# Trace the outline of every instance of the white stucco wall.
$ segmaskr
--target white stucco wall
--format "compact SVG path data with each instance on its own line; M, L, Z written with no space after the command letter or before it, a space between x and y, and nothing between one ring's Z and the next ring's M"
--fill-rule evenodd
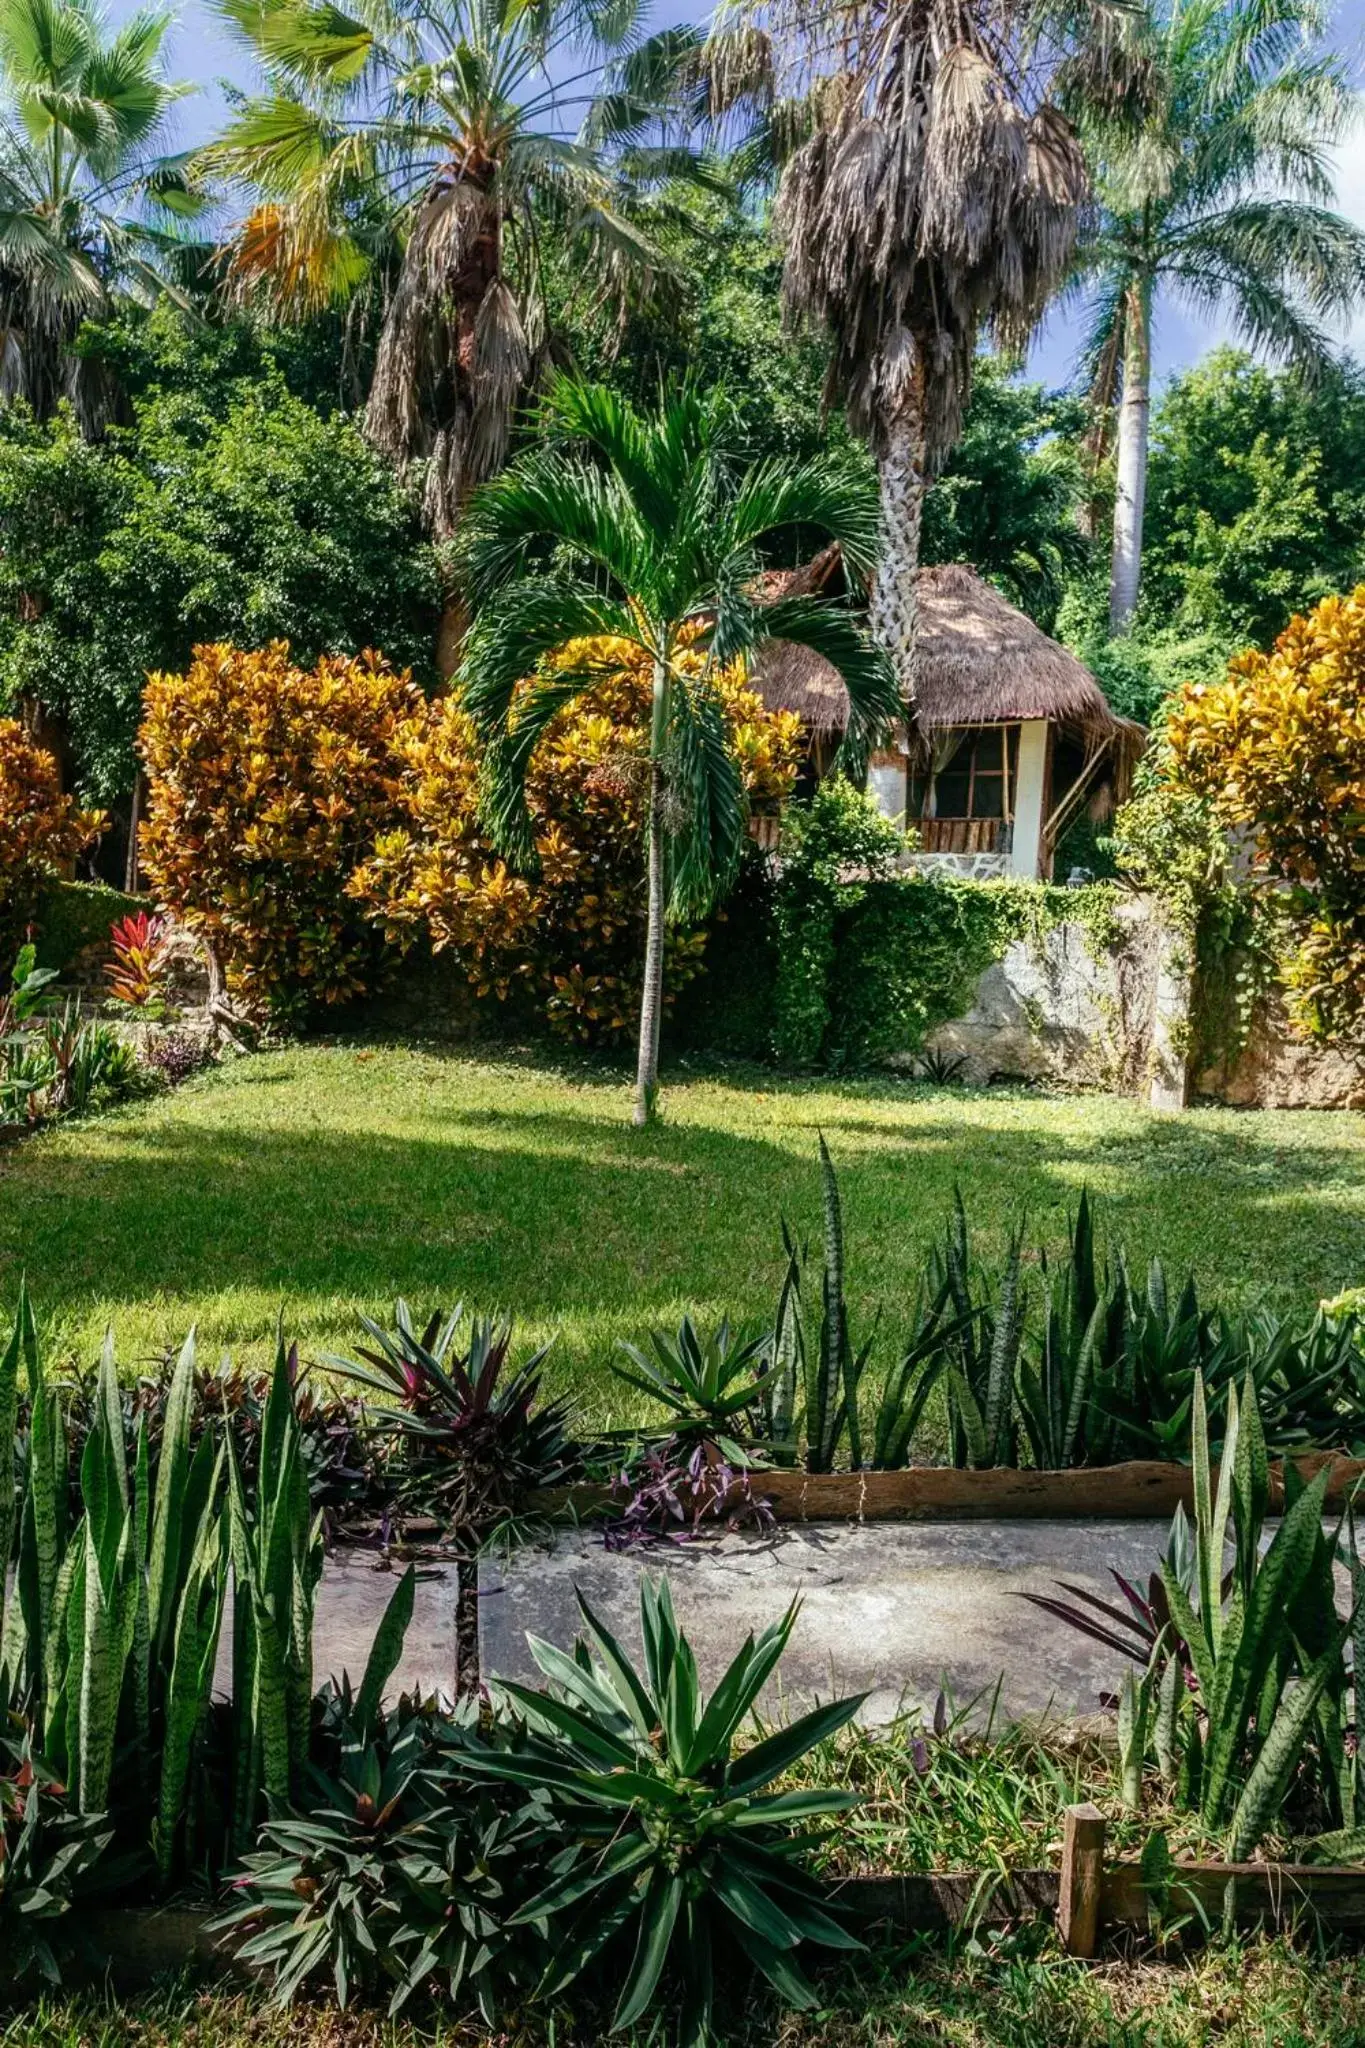
M1027 720L1020 723L1018 761L1014 798L1014 822L1010 872L1023 879L1037 879L1040 874L1040 858L1044 817L1048 726L1046 720Z

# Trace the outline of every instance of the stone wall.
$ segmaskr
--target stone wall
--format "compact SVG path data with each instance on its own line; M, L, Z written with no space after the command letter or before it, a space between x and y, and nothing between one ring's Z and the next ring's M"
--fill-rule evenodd
M1116 914L1117 934L1112 945L1098 952L1080 922L1065 922L1051 929L1038 945L1016 940L980 977L970 1011L937 1029L926 1042L928 1050L964 1060L963 1078L979 1085L997 1080L1025 1080L1140 1095L1170 1107L1172 1089L1182 1099L1185 991L1177 957L1159 917L1148 899L1121 904Z
M1230 1056L1202 1065L1193 1082L1195 1096L1240 1107L1275 1109L1316 1108L1365 1108L1365 1045L1324 1045L1296 1034L1280 1003L1273 999L1259 1006L1244 1043Z
M1016 1080L1129 1094L1157 1108L1177 1110L1193 1099L1257 1109L1365 1109L1365 1044L1325 1046L1296 1034L1279 1002L1262 1003L1244 1043L1231 1056L1186 1072L1187 1051L1192 1041L1190 977L1183 947L1166 929L1154 902L1139 897L1119 906L1117 940L1097 952L1080 922L1057 925L1037 947L1018 940L980 978L968 1013L938 1028L927 1041L927 1050L963 1060L962 1077L974 1084Z

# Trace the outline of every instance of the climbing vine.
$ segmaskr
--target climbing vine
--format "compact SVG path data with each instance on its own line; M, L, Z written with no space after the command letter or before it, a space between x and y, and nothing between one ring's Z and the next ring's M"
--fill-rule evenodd
M937 1025L966 1013L980 975L1017 940L1040 954L1050 932L1064 923L1078 924L1097 958L1111 947L1117 935L1115 886L1106 882L1075 889L1011 880L979 882L896 871L907 842L866 797L844 784L827 783L799 813L785 840L772 911L778 937L771 1051L783 1064L847 1067L917 1050Z

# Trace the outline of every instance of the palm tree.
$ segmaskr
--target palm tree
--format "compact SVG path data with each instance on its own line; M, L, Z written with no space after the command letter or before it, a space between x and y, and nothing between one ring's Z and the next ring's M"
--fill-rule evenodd
M1343 61L1314 47L1327 19L1319 0L1143 0L1127 31L1142 85L1123 108L1075 106L1095 168L1097 216L1082 251L1080 278L1089 295L1088 352L1101 419L1119 396L1110 606L1110 632L1122 633L1131 622L1139 591L1148 440L1152 322L1160 293L1169 291L1203 314L1229 313L1247 340L1313 373L1332 355L1324 324L1345 315L1365 288L1365 234L1329 208L1334 190L1330 152L1354 115L1355 101Z
M744 811L738 767L727 749L720 702L706 680L709 667L747 657L770 638L805 644L828 658L842 674L852 703L848 745L863 752L898 708L895 675L848 608L816 597L790 597L763 604L756 589L763 545L786 533L837 539L854 574L870 570L876 547L876 496L856 469L826 461L797 466L772 459L739 473L726 457L724 394L675 396L653 417L643 417L606 387L561 378L552 384L541 415L546 442L527 451L475 496L462 538L462 558L476 612L461 672L464 700L487 745L485 808L493 835L514 858L532 856L524 787L527 765L554 714L604 675L589 653L573 671L539 666L571 640L624 639L647 653L653 678L647 842L647 932L634 1121L650 1120L657 1090L665 918L704 916L732 880L743 841ZM693 657L700 647L709 661L698 680Z
M177 224L196 213L199 203L176 159L159 154L173 103L188 89L164 78L163 45L173 17L164 11L141 11L115 32L90 0L0 0L0 397L22 397L44 418L63 395L71 397L87 432L99 427L105 402L97 366L73 356L70 345L83 318L102 315L118 290L146 298L166 287L166 258L182 253Z
M672 59L668 39L637 41L645 0L439 0L401 11L388 0L358 0L350 16L327 0L217 0L256 52L271 90L243 106L205 161L253 189L259 200L236 240L231 275L245 292L264 287L277 304L305 312L373 286L385 311L365 417L373 443L400 463L425 462L425 511L438 537L450 535L470 489L505 460L511 421L546 341L540 259L547 234L568 245L598 288L609 293L627 270L650 274L662 260L636 217L635 192L692 160L654 136L654 118L666 98Z
M1086 38L1078 44L1071 9L1057 0L855 0L816 10L805 0L741 0L712 38L712 102L750 112L765 101L782 115L759 140L795 139L780 179L776 217L786 243L785 290L792 309L825 325L833 341L831 384L878 459L882 542L870 600L873 628L896 666L907 701L914 697L915 596L922 508L928 480L958 436L978 336L984 327L1011 348L1024 340L1069 266L1088 181L1079 143L1057 103L1057 88L1070 71L1103 76L1110 0L1073 11L1088 16Z

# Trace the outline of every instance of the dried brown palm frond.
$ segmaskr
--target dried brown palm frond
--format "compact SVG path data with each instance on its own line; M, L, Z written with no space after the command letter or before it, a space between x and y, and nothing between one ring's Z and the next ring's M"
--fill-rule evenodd
M723 34L743 25L768 37L774 91L814 109L814 127L782 171L776 216L786 243L785 289L792 313L825 326L833 342L829 388L877 454L882 488L883 556L873 596L873 621L912 698L916 573L922 497L929 477L958 437L977 340L984 328L1010 349L1021 345L1066 273L1089 188L1083 154L1071 125L1054 100L1059 68L1077 56L1071 21L1053 0L847 0L815 13L800 0L754 0L733 10ZM1108 7L1098 0L1088 11L1090 40Z

